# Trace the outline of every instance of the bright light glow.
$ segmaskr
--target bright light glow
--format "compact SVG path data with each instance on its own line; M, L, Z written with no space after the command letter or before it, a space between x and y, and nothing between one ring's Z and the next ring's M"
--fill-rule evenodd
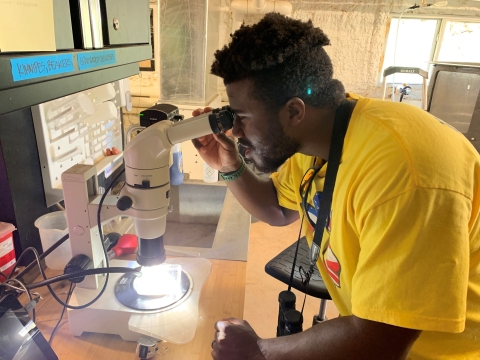
M310 88L308 88L307 93L309 95L311 95L312 91Z
M161 265L149 267L142 267L141 271L142 275L134 280L133 285L136 292L142 296L163 296L174 295L180 292L181 280L181 266L177 264L161 264Z

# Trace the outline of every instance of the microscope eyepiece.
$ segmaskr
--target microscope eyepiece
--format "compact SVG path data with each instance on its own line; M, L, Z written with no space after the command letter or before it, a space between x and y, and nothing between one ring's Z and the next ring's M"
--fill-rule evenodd
M216 134L227 131L233 127L234 113L229 106L223 106L225 107L214 109L209 116L209 121L212 131Z

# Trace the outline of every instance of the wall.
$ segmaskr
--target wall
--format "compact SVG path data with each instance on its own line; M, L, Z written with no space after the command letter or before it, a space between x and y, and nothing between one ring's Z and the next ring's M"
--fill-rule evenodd
M359 1L291 0L293 7L292 17L305 21L311 18L315 25L323 29L330 39L332 45L326 48L333 61L335 72L335 77L343 82L347 90L365 96L378 97L382 95L381 87L378 81L378 75L381 69L389 23L389 14L393 12L398 13L407 7L413 5L414 1L383 1L379 0ZM157 71L153 73L143 72L138 76L131 78L134 110L128 113L124 112L124 120L126 128L133 124L139 123L138 113L142 110L153 105L159 96L159 83L162 75L158 72L160 65L157 58L156 67ZM423 8L415 10L415 14L431 14L465 16L480 16L480 2L468 0L450 0L448 6L440 8ZM218 49L229 43L232 26L232 14L230 10L230 0L221 0L220 35ZM200 164L196 158L196 152L186 144L184 148L184 160L186 164L192 163L185 171L190 172L193 178L197 178L201 172ZM222 80L218 78L218 87L222 101L228 101ZM262 16L245 15L245 24L250 25L260 20ZM191 113L191 109L187 107L183 111L188 118ZM420 106L420 101L404 101ZM150 0L151 5L155 5L156 0ZM420 90L415 92L411 95L420 94Z
M381 69L388 31L390 13L399 12L415 3L414 1L385 1L379 0L361 1L291 0L293 7L292 17L305 21L311 19L315 25L323 29L330 39L332 45L326 48L333 61L335 72L335 77L341 80L348 91L356 92L364 96L381 96L378 75ZM437 7L421 8L406 13L421 14L466 16L480 17L480 1L466 0L450 0L446 7ZM157 71L153 73L142 72L140 76L133 77L131 82L133 95L145 96L158 99L160 75L158 71L160 65L157 61L156 67ZM232 14L230 10L230 0L221 0L221 10L219 48L228 43L230 39L232 21ZM250 25L260 20L262 16L245 15L245 24ZM222 101L228 101L222 81L218 79L219 92L222 96ZM150 0L151 5L156 4L156 0ZM416 1L421 4L421 0Z
M335 72L334 76L343 82L347 90L355 92L365 96L379 96L378 77L383 61L386 37L388 33L389 14L393 12L399 12L415 3L415 1L381 1L377 0L363 1L336 1L314 0L291 0L293 7L292 17L305 21L311 19L315 26L322 28L331 40L331 46L325 48L333 60ZM414 14L433 14L467 16L480 16L480 2L469 0L450 0L446 7L438 7L422 8L415 10ZM231 13L224 12L222 25L223 43L229 42L231 27ZM245 15L245 24L250 25L260 20L262 16L252 15ZM223 6L228 7L231 0L224 0ZM225 101L224 87L220 85L220 89ZM416 1L421 4L421 0Z

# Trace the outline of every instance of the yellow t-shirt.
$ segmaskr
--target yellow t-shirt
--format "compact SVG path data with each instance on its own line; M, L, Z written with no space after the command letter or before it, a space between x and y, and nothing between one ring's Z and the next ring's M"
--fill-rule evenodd
M332 202L331 216L325 229L318 267L333 300L343 316L354 314L360 318L423 331L410 352L409 359L480 359L480 156L464 135L420 109L404 104L351 96L358 99L346 136ZM299 188L303 175L313 162L313 157L296 153L271 177L277 190L280 206L302 212ZM308 210L315 221L327 167L326 163L316 177L308 198ZM313 228L305 218L304 231L310 245L313 237Z

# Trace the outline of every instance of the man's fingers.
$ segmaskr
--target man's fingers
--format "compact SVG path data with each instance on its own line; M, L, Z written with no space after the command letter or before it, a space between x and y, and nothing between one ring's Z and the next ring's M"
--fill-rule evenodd
M213 134L213 137L227 150L232 150L235 148L235 144L233 140L224 134L223 133L219 133L217 134Z
M218 359L218 356L215 350L213 349L212 348L211 355L214 360Z
M192 142L194 146L197 150L200 150L203 146L202 142L201 142L197 139L192 139Z
M207 145L213 141L216 142L213 138L212 136L204 136L196 139L192 139L192 142L194 146L198 151L205 152L205 150L203 150L206 146Z
M217 141L212 137L211 137L206 140L198 142L202 145L199 147L197 147L197 150L202 153L206 153L212 150L216 145Z
M213 138L212 138L204 145L203 149L205 149L205 152L209 152L210 151L215 147L217 146L217 141Z
M192 113L192 116L195 116L193 117L198 116L202 114L205 111L200 108L197 108L199 109L195 109Z
M225 330L228 325L228 322L222 321L218 321L214 326L217 331L215 334L215 339L216 341L220 341L224 339L225 337Z
M192 114L193 117L198 116L205 113L211 112L214 109L211 107L205 107L204 109L198 108L193 111Z
M234 324L239 325L244 324L245 321L240 319L234 318L226 318L228 319L223 319L223 321L230 322L232 324Z
M214 325L214 327L216 331L220 331L219 327L218 327L221 322L222 324L223 320L219 321L217 321Z

